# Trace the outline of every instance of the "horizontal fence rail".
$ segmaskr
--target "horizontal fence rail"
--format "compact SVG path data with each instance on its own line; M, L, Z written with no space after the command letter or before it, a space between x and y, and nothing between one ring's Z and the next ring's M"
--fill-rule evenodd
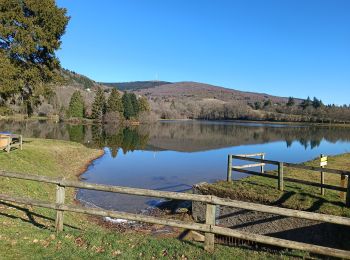
M0 176L4 177L20 179L47 183L56 185L56 203L51 203L27 198L23 198L0 194L0 200L5 201L41 207L56 210L56 227L57 231L63 231L63 211L73 212L115 218L121 218L130 220L170 226L204 232L205 234L205 249L211 252L214 248L214 234L228 236L260 243L293 249L309 251L313 253L350 259L350 252L348 251L303 243L240 231L224 227L215 226L215 211L216 205L226 206L280 215L288 217L293 217L350 226L350 219L345 217L336 216L281 208L253 203L221 198L214 196L161 191L95 184L42 176L2 172L0 170ZM92 208L75 205L64 205L64 191L66 187L79 188L134 195L171 199L196 201L206 203L207 207L206 224L180 221L136 214Z
M335 190L343 193L345 198L345 202L346 206L350 207L350 180L349 182L350 171L346 171L342 170L332 169L321 167L308 166L299 164L292 163L282 162L271 160L267 160L263 158L251 158L258 156L265 155L265 153L255 153L257 154L235 155L228 154L227 179L228 182L232 182L232 171L258 176L264 177L277 180L278 189L282 191L284 190L284 181L292 182L321 188L321 194L324 195L324 189ZM284 177L284 167L296 168L301 169L320 172L321 174L321 183L316 183L311 181L292 178L288 177ZM278 168L277 175L265 174L262 168L260 173L255 171L247 170L246 168L262 167L267 164L275 165L279 167ZM338 174L341 178L340 182L342 186L329 185L324 183L324 173ZM255 162L255 164L237 165L233 166L233 159L245 161ZM345 188L346 179L348 179L348 183ZM321 154L321 159L323 156Z
M306 170L317 171L321 172L337 174L342 175L350 175L350 171L348 171L333 169L319 167L309 166L299 164L283 162L284 166L290 167L293 168L297 168ZM245 157L244 156L232 155L230 156L235 159L249 161L262 163L274 165L279 165L280 162L278 161L262 159Z

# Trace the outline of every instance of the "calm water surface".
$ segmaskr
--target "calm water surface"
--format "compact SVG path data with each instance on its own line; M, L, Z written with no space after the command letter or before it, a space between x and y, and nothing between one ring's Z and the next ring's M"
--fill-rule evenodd
M37 137L70 140L82 143L91 147L102 147L105 151L105 155L94 161L82 177L87 182L171 191L185 191L191 189L192 185L201 182L212 182L226 178L227 154L266 152L267 159L291 162L300 162L312 159L322 154L333 155L350 151L350 130L346 128L249 124L226 122L210 122L196 121L174 122L170 121L129 129L124 129L112 126L76 126L46 122L24 122L0 121L0 130L21 133L27 137ZM79 190L77 196L84 203L102 208L133 212L137 212L155 204L160 201L148 198L93 191ZM243 178L244 174L234 173L234 178Z

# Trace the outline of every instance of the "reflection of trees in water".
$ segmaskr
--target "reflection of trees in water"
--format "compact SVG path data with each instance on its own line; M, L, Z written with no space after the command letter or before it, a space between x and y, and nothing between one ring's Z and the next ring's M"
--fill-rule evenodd
M147 145L148 139L148 134L140 134L138 127L134 128L124 128L118 127L111 125L93 125L91 128L92 134L92 138L93 142L92 145L100 148L104 147L108 147L113 157L116 157L120 148L122 149L124 154L130 151L133 151L137 149L143 149Z
M350 132L348 128L326 127L302 127L294 126L290 127L260 126L252 126L241 124L230 124L198 122L185 122L181 123L167 122L162 122L155 124L129 128L123 128L119 126L111 125L70 125L63 123L56 123L49 121L10 121L0 120L0 131L10 131L15 133L22 134L26 137L44 138L68 140L82 143L90 147L94 147L98 148L107 147L110 149L112 156L116 157L119 149L125 153L139 149L150 149L159 150L164 149L182 151L200 151L249 144L259 144L276 141L285 141L288 148L296 141L306 148L314 148L319 146L323 140L333 143L340 141L350 142Z
M230 124L220 123L214 124L210 122L185 122L181 123L169 122L163 122L153 126L150 130L150 140L149 144L160 149L165 149L183 151L197 151L249 144L259 144L277 141L285 141L287 147L291 147L294 142L299 142L305 149L309 148L313 149L319 146L323 140L333 143L340 141L350 141L350 132L348 128L301 126L286 126L286 127L266 125Z
M85 134L85 126L83 125L67 125L67 130L69 134L69 139L72 141L82 143L84 142Z

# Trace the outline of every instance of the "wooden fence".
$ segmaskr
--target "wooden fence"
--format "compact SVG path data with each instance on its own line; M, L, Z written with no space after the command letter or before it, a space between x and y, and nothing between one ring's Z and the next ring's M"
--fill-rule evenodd
M266 160L261 156L264 156L264 153L255 153L257 154L228 155L227 179L228 183L232 181L232 171L244 173L252 175L260 176L277 180L277 185L279 190L284 191L284 181L292 182L321 188L321 194L324 195L324 189L328 189L342 192L345 196L345 203L347 207L350 207L350 182L349 180L350 172L342 170L332 169L321 167L308 166L299 164L275 161L271 160ZM320 173L320 183L311 182L311 181L297 179L284 176L284 167L288 167L321 172ZM326 184L324 182L324 173L336 174L340 175L340 182L341 186L337 186ZM263 167L267 164L276 165L278 168L277 175L267 174L264 172ZM236 166L233 165L233 159L255 162L255 164L238 165ZM247 170L245 169L254 167L261 167L260 173L255 171ZM252 158L258 156L263 158ZM346 186L346 178L348 181Z
M210 251L214 251L214 239L215 234L228 236L249 241L286 248L306 251L318 254L343 258L350 259L350 251L337 249L293 241L240 231L216 225L216 205L226 206L248 210L275 214L288 217L292 217L344 225L350 227L350 218L288 209L240 201L221 198L214 196L162 191L96 184L87 183L79 181L74 181L57 178L51 178L44 176L22 174L5 172L0 172L0 177L14 178L52 184L56 184L56 203L46 202L27 198L15 197L8 195L0 194L0 200L10 202L40 207L56 210L56 220L55 224L57 232L63 231L64 223L64 212L66 211L115 218L121 218L129 220L158 224L181 228L191 230L200 231L205 233L205 250ZM98 209L74 205L65 205L65 189L68 187L86 189L117 193L170 199L194 201L202 202L206 204L206 219L205 223L200 223L188 222L130 213Z

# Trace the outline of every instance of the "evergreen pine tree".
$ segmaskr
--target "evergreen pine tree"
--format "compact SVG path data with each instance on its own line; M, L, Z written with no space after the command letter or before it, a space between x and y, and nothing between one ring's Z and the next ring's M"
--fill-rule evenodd
M295 105L295 101L293 97L289 97L287 104L288 107L294 106Z
M317 109L317 108L321 108L319 107L323 106L323 102L315 97L314 98L312 102L312 106Z
M92 113L91 117L96 120L98 121L102 121L103 115L105 114L106 110L106 103L104 93L102 89L103 88L98 88L94 101L92 105Z
M130 96L131 102L133 109L133 115L131 116L136 117L137 117L139 113L140 109L139 108L139 103L135 94L133 93L131 93Z
M124 111L124 117L129 120L130 119L135 115L131 99L131 95L130 94L125 92L122 98L123 107Z
M107 104L107 109L106 107L107 112L117 112L121 114L119 115L123 115L123 110L124 112L122 101L119 93L117 89L113 88L111 93L108 99Z
M78 90L74 92L70 100L68 112L69 117L72 117L83 118L84 116L85 107L82 95L81 94Z
M309 96L306 100L302 100L304 101L299 105L304 109L305 109L310 106L312 105L312 102Z
M44 96L47 97L52 91L50 83L59 79L60 63L54 52L59 49L61 44L61 36L64 34L69 18L66 14L66 9L57 7L55 0L36 1L32 0L21 1L7 0L0 0L0 84L0 98L7 99L16 94L22 100L28 114L32 113L34 106L40 104L40 97Z

